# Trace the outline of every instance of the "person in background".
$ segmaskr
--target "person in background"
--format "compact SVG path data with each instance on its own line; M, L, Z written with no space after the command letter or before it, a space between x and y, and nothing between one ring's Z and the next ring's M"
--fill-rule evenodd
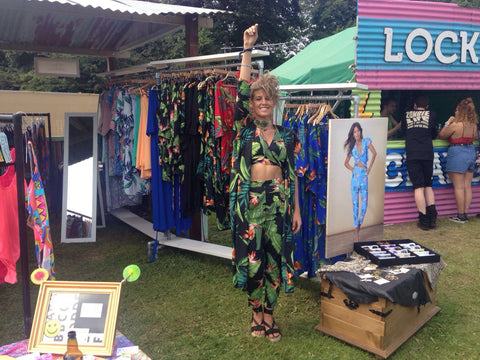
M376 156L376 151L370 138L363 138L363 130L359 122L354 122L349 131L348 136L343 146L347 151L347 155L344 163L345 167L352 172L351 185L351 190L353 209L353 218L355 231L354 236L354 241L358 243L359 239L360 226L362 225L364 217L366 213L368 202L368 176L375 160ZM372 154L371 161L368 163L368 155L369 149ZM354 164L350 166L350 161L353 156ZM361 201L361 208L359 205L359 197Z
M439 134L439 138L444 139L448 139L450 143L447 154L446 165L448 176L453 185L457 209L457 214L448 218L450 220L459 223L465 223L468 219L468 210L472 200L472 190L471 185L475 168L476 154L475 148L473 144L474 139L478 137L477 129L478 119L474 104L472 98L466 98L458 104L455 111L455 115L450 117L445 123Z
M437 136L436 115L434 111L429 110L429 98L427 94L423 93L418 93L415 98L413 110L407 111L401 123L403 133L405 134L405 143L407 170L410 179L414 189L414 196L419 216L419 222L416 224L423 230L428 230L436 227L437 214L434 195L432 187L433 164L434 156L432 140Z
M393 115L396 110L396 103L395 99L389 97L385 99L382 99L381 103L381 107L380 116L388 118L388 127L387 138L391 138L401 127L401 123L396 120Z
M281 333L273 318L273 311L278 299L281 283L286 293L293 292L294 285L292 280L294 275L293 258L295 243L292 235L300 230L301 224L297 180L295 172L295 158L300 148L300 143L292 130L273 124L273 111L279 97L278 90L278 80L273 75L263 75L250 84L251 70L251 53L258 36L258 25L253 25L244 31L242 58L238 86L238 97L235 110L234 127L237 132L233 140L232 163L230 187L230 209L233 246L232 257L234 286L248 292L248 303L252 308L251 334L255 337L266 337L273 342L281 340Z

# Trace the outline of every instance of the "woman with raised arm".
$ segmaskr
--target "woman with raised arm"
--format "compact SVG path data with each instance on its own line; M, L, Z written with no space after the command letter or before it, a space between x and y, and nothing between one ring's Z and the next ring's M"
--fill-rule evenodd
M289 129L273 124L273 111L279 98L278 91L278 80L273 75L263 75L251 83L251 54L258 36L258 24L245 29L243 40L244 50L240 53L242 59L238 84L238 96L235 112L235 121L234 128L236 135L233 141L232 166L230 188L230 209L233 246L232 257L234 286L248 292L248 305L252 307L251 334L255 337L265 337L274 342L281 340L280 330L272 317L282 283L286 292L293 292L293 256L295 245L293 234L300 230L301 220L295 170L295 158L300 146L295 133Z

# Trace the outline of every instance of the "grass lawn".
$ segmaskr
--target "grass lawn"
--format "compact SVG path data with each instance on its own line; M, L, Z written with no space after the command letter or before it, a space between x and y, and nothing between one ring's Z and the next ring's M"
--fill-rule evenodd
M297 279L295 293L288 294L281 293L275 316L283 335L282 341L274 344L265 339L252 338L249 331L250 312L246 305L246 294L232 287L230 261L166 247L159 250L158 260L148 264L147 243L151 239L115 219L108 217L107 228L98 230L96 243L72 244L61 244L59 240L59 227L55 219L51 219L56 264L57 280L96 281L121 281L123 268L130 264L137 264L143 273L137 282L125 284L122 291L117 328L154 360L177 359L373 359L373 355L328 336L323 336L313 329L320 321L319 313L321 300L319 283L306 279ZM480 282L475 278L480 262L480 217L473 217L467 224L458 224L439 218L437 229L425 232L417 228L415 223L385 226L384 239L409 238L438 252L447 264L441 275L437 288L437 304L442 310L392 355L390 359L479 359L480 315ZM14 284L0 284L0 346L25 338L23 322L22 291L21 282ZM210 241L226 245L230 243L229 232L219 232L210 227ZM35 306L38 287L31 284L32 314ZM30 249L30 272L35 268L32 239Z

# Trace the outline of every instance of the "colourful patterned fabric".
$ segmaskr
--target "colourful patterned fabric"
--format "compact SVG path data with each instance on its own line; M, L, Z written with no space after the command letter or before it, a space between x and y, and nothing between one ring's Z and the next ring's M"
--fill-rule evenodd
M260 132L258 134L258 142L256 137L252 144L252 149L251 160L252 164L261 163L266 165L281 166L284 161L285 161L287 156L285 147L282 139L278 131L275 130L274 136L270 146L267 143Z
M355 228L361 225L363 222L364 217L366 213L368 202L368 175L365 167L361 167L355 166L352 173L351 184L351 192L353 208L353 223ZM361 199L361 208L359 214L359 196Z
M198 91L198 83L196 80L185 86L185 129L182 141L181 149L185 162L183 186L184 184L183 210L185 217L189 217L196 213L200 212L203 204L203 185L198 176L197 172L201 157L200 151L201 135L199 131L201 122L203 121L204 113L202 93Z
M45 193L40 173L37 164L37 159L34 151L32 142L28 140L28 153L30 162L31 176L30 183L27 188L27 210L33 221L32 227L34 234L36 256L38 266L48 271L50 276L50 280L55 280L55 268L53 248L49 223L49 216Z
M283 229L286 206L285 201L285 184L281 178L267 181L252 181L249 194L250 201L246 216L249 226L248 240L255 244L255 251L249 252L247 290L249 295L248 300L249 304L255 308L264 304L270 309L276 305L281 283L282 245L282 235L279 229Z
M302 229L294 235L296 246L294 257L295 274L299 276L306 272L308 277L316 277L316 272L322 264L335 262L344 258L344 256L339 256L329 259L325 258L326 203L328 147L328 131L326 125L316 125L308 124L309 116L305 115L299 117L293 114L286 114L284 125L294 130L298 135L301 144L301 148L296 158L296 172L298 179L299 200L302 220Z
M354 227L358 227L362 224L367 209L368 199L368 175L366 169L368 161L368 148L372 141L367 137L362 139L361 147L359 152L357 145L355 145L352 149L350 156L352 156L354 161L354 169L352 173L351 186L351 192L353 208L353 217ZM359 214L359 196L361 199L361 208ZM363 164L363 167L356 166L360 163Z
M368 148L372 141L369 137L365 137L367 138L362 138L361 148L359 153L358 147L355 145L352 149L350 156L352 156L354 160L354 166L357 166L359 162L363 164L364 167L366 167L368 162Z
M201 135L201 145L200 152L201 156L197 171L199 178L203 180L203 210L205 214L209 214L215 210L215 196L218 191L216 180L218 176L217 161L215 145L215 118L214 114L215 98L215 82L213 78L207 78L199 88L200 114L199 131Z
M123 356L117 354L117 349L136 346L132 341L131 341L124 335L120 332L116 330L113 346L112 357L104 357L92 356L92 359L97 360L112 360L119 359ZM14 358L18 358L27 355L28 344L29 340L25 339L18 342L2 346L0 346L0 355L6 355L10 356ZM55 354L45 353L36 359L47 360L59 360L63 359L63 355ZM140 349L136 354L132 354L131 357L132 360L152 360Z
M247 283L249 277L248 270L249 259L256 250L255 242L250 241L251 231L248 220L245 215L249 206L251 156L253 140L259 141L259 133L249 116L248 105L250 86L246 81L239 81L238 88L238 98L235 110L235 119L234 128L238 131L233 143L232 164L230 188L230 213L233 248L232 258L233 272L233 282L235 287L246 289ZM284 219L283 228L277 230L282 237L282 247L281 276L285 292L293 292L294 286L292 279L294 271L293 264L293 254L295 246L291 230L294 202L295 180L295 157L300 145L294 132L281 126L277 126L277 131L285 145L287 156L286 160L282 163L282 176L285 182L285 193L286 209Z
M134 103L131 96L127 91L123 90L118 92L115 104L115 114L113 119L115 126L115 157L117 160L116 167L120 167L115 172L116 174L121 173L123 180L123 190L126 195L143 195L148 194L150 190L149 183L146 179L141 179L139 170L133 167L133 160L132 155L133 151L134 131Z
M237 96L237 87L232 85L226 84L221 80L217 82L215 92L215 130L216 146L215 155L216 159L221 159L216 163L215 196L215 209L217 221L217 229L222 230L229 229L230 225L230 220L228 208L229 206L229 193L230 171L232 148L233 133L235 105L235 100Z

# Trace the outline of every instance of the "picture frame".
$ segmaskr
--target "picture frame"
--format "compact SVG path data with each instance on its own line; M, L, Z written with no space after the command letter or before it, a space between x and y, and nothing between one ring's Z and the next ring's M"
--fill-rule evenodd
M34 352L58 354L62 354L66 352L67 337L68 331L76 331L79 348L84 354L103 356L112 356L121 290L121 283L107 282L45 281L41 283L28 346L28 352Z

